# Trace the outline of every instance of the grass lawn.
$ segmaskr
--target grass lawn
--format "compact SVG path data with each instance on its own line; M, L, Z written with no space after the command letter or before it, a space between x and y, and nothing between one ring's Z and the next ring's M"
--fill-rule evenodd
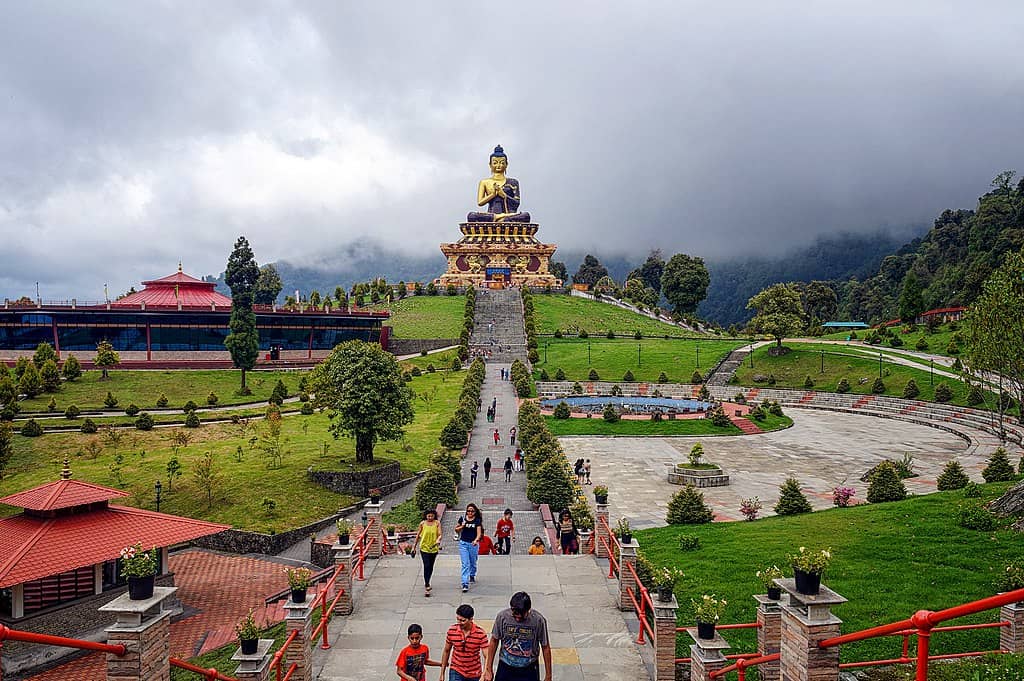
M894 331L904 344L896 349L903 350L916 351L916 344L923 337L928 345L928 349L923 351L933 354L952 357L956 356L947 352L948 345L955 332L949 329L949 325L942 325L934 334L927 334L924 325L918 325L916 331L909 333L902 333L902 327L895 327ZM883 350L892 349L887 339L882 344L875 346L868 345L861 342L864 337L870 332L866 330L858 330L856 342L866 348L875 348ZM846 332L823 335L823 339L838 340L845 340L850 334ZM963 329L963 324L958 324L958 329Z
M213 668L225 675L234 674L238 667L238 662L230 659L240 649L236 640L228 644L186 661L203 669ZM271 650L278 651L287 637L286 623L281 622L261 632L260 638L271 638L275 640ZM170 681L194 681L198 678L195 673L171 666ZM314 627L320 622L319 608L315 608L313 619Z
M804 545L811 549L831 547L833 558L823 583L850 600L833 611L842 621L844 634L902 619L921 609L937 610L995 594L992 581L1007 562L1020 557L1024 548L1024 535L1005 529L984 533L960 528L954 518L959 504L987 502L999 496L1011 483L983 485L983 499L964 499L960 491L929 494L898 502L857 506L786 517L771 517L752 522L716 523L697 526L669 526L636 532L643 554L656 565L677 566L686 574L675 590L681 605L678 620L680 626L693 624L690 599L711 592L729 601L723 623L753 622L756 605L750 595L764 592L755 575L758 569L775 564L791 575L786 556ZM932 654L998 648L998 630L986 630L936 633L932 638ZM842 662L899 656L900 638L869 640L842 648ZM754 651L754 632L739 630L724 632L735 652ZM679 551L679 536L685 534L699 537L701 549L690 552ZM998 613L990 612L951 623L994 621ZM686 637L678 638L677 655L688 656Z
M255 402L266 402L278 380L283 380L291 395L296 393L302 371L256 371L247 373L247 385L254 393L248 397L235 394L240 385L240 371L228 370L109 371L109 380L101 380L101 371L91 370L75 381L61 383L61 390L55 393L43 393L35 398L20 402L22 414L30 412L45 412L51 397L55 398L60 413L72 404L83 410L106 409L103 402L109 390L118 401L118 409L133 403L143 409L153 408L160 394L164 394L169 402L168 407L180 408L190 399L201 407L207 406L207 396L212 392L218 396L218 406Z
M741 435L742 431L736 426L732 424L725 428L716 427L709 419L689 419L665 420L658 422L647 420L632 420L624 419L614 423L607 423L599 414L590 419L582 418L556 419L550 415L545 417L550 431L557 436L585 435L626 436L702 436ZM792 426L792 421L788 416L779 417L768 414L765 421L750 420L765 431L778 430Z
M75 479L123 489L132 495L120 503L153 509L155 481L163 482L162 512L233 524L240 528L261 531L280 531L299 526L330 514L354 500L307 482L306 468L335 470L354 461L354 442L349 438L335 440L328 431L329 418L320 413L309 416L289 416L282 421L282 464L270 469L261 449L255 446L266 429L263 419L253 419L249 425L213 424L179 432L192 434L191 442L177 451L182 475L168 485L166 465L175 453L170 439L176 428L148 431L122 430L116 444L105 434L51 433L38 438L14 437L14 454L0 485L1 496L58 479L63 457L69 456ZM407 427L405 441L378 442L374 456L400 461L405 474L425 468L460 391L465 374L437 373L416 377L410 385L416 393L414 423ZM193 466L207 450L213 453L218 480L211 505L193 479ZM262 504L264 498L276 501L276 509L269 513ZM94 457L88 448L91 442L100 448ZM2 507L0 513L11 514L17 509Z
M666 334L673 336L696 335L677 326L649 318L608 303L560 294L535 294L533 297L538 334L552 334L556 330L566 331L583 329L592 335L598 334L603 335L610 329L618 335L631 337L638 329L643 335L662 337Z
M440 352L431 353L425 356L419 356L409 359L400 361L403 370L411 370L413 366L417 366L424 372L432 363L435 369L439 370L443 367L450 367L453 359L457 356L457 350L453 349Z
M534 365L534 379L538 380L541 368L546 370L552 381L559 367L565 372L568 381L586 382L591 368L595 368L602 380L614 382L621 381L627 369L631 371L637 381L656 382L660 373L665 372L670 382L688 383L697 367L697 353L699 348L701 374L707 371L732 350L743 345L743 341L678 339L674 340L654 339L638 340L594 338L581 340L566 338L538 340L540 361ZM638 345L640 349L638 367Z
M393 337L408 339L450 338L458 338L462 328L462 323L466 300L464 296L449 296L445 295L431 296L422 295L407 297L392 304L390 308L391 318L385 323L392 327Z
M786 345L794 351L780 357L768 356L768 346L757 348L753 355L754 369L747 361L737 370L736 377L740 385L771 387L786 389L804 389L804 382L808 374L814 382L814 390L834 392L840 380L846 377L854 394L870 394L874 380L879 374L879 363L877 357L873 358L834 350L833 346L795 343ZM933 386L928 368L919 369L894 363L883 357L883 381L886 387L886 396L902 397L904 386L913 377L920 391L918 400L935 401L934 388L944 381L953 391L952 405L967 406L967 389L962 381L935 375ZM771 386L753 381L756 374L775 376L776 384ZM821 349L825 349L824 360L825 373L821 373ZM994 404L994 396L989 396L989 404ZM986 408L983 403L975 408Z

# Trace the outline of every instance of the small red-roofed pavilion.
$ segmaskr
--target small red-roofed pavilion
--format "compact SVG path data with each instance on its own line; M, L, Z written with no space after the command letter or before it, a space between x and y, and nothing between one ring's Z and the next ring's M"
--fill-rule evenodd
M196 307L204 307L212 309L223 308L230 309L232 303L231 298L217 292L215 283L202 281L184 273L180 265L176 273L158 279L141 282L145 288L141 291L130 294L111 303L111 307L140 307L144 308L179 307L183 308Z
M159 548L158 578L166 572L168 547L222 531L231 526L130 507L111 505L110 500L130 496L123 491L73 479L66 459L61 480L0 498L0 503L23 508L23 513L0 519L0 588L8 593L9 607L0 611L0 621L12 622L34 613L67 604L78 599L110 591L112 599L124 590L124 582L119 573L118 559L122 548L141 541L145 549Z

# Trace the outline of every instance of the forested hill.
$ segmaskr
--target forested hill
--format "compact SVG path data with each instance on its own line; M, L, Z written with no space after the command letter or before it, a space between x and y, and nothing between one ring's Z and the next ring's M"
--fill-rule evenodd
M985 280L1002 262L1006 253L1024 248L1024 179L1015 185L1013 172L1005 172L992 181L993 190L980 197L976 210L947 210L941 213L928 233L883 259L875 273L867 279L832 282L839 299L838 318L874 322L901 317L901 296L917 311L955 305L970 305L978 295ZM904 296L905 286L912 295ZM905 301L902 312L907 312Z
M707 262L711 281L706 299L699 306L699 316L724 326L746 323L754 313L745 307L751 297L768 286L781 282L823 280L845 281L851 278L863 279L876 273L883 258L897 250L909 236L914 236L913 230L904 230L897 234L882 231L872 234L846 234L820 237L813 244L778 259L754 258L724 262Z

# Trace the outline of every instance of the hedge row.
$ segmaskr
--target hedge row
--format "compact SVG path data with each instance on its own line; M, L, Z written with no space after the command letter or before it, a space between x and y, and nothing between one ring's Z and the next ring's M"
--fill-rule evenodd
M524 325L528 355L528 361L535 365L539 360L538 345L536 338L536 326L534 310L534 305L530 291L524 287L521 291L524 319Z
M465 291L464 324L463 330L460 333L460 344L458 350L458 356L462 361L466 361L469 356L469 341L474 329L476 290L473 286L468 286Z

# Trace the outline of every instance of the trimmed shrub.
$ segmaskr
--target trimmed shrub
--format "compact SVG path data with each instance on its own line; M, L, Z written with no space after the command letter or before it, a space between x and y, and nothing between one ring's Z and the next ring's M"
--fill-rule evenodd
M442 430L439 439L441 446L449 450L456 449L460 449L468 444L467 429L463 423L454 416Z
M812 389L814 386L814 381L810 375L807 375L804 382L803 387L808 390Z
M459 357L454 357L451 362L450 367L450 371L460 371L462 367L462 364ZM467 351L467 357L468 355L468 349Z
M431 363L430 362L427 366L426 371L429 373L435 373L436 371L436 367Z
M200 420L198 416L194 411L190 411L187 415L184 422L184 426L188 428L198 428L200 425Z
M606 423L617 423L620 419L620 415L612 404L606 404L602 413L602 417Z
M65 410L64 414L65 418L70 419L76 419L80 414L80 409L75 405L69 405Z
M51 398L47 405L47 412L55 412L57 409L57 404L55 398L51 396Z
M20 434L26 437L38 437L43 435L43 429L41 425L33 419L30 419L21 427Z
M527 481L527 499L536 504L548 504L551 509L561 509L568 508L574 500L575 494L574 482L566 459L562 457L551 456L548 460L531 470Z
M584 391L580 383L575 381L571 390L572 394L578 395L582 395Z
M554 418L562 420L569 419L571 415L571 408L566 402L560 401L556 406L553 413Z
M876 395L885 393L886 387L881 377L876 377L872 385L871 392Z
M300 408L300 414L307 416L314 414L314 409L312 403L308 401L302 403L302 405Z
M456 485L450 472L443 467L432 465L416 487L413 499L415 505L421 513L436 509L437 504L444 503L450 508L454 507L457 503Z
M980 385L972 384L970 387L967 398L968 404L973 406L980 404L984 401L984 394Z
M533 364L538 363L540 358L538 350L535 348L530 348L527 355L529 361Z
M165 394L161 393L158 397L154 405L159 408L163 408L168 407L169 401Z
M684 524L703 524L711 522L713 518L713 510L705 503L703 493L699 491L692 485L687 485L672 495L668 507L666 520L669 525Z
M461 480L461 457L453 452L446 450L441 450L434 453L430 460L431 466L439 466L447 471L451 475L455 485L459 484Z
M73 355L69 355L65 361L62 368L62 374L66 381L73 381L82 376L82 370L79 361Z
M936 401L943 403L950 401L953 397L953 391L946 383L942 382L935 389L935 397Z
M80 431L85 434L93 434L97 432L98 428L96 424L93 420L89 418L85 418L81 426L80 427Z
M695 370L691 377L691 383L696 384L700 384L704 382L704 378L698 370Z
M751 417L758 421L763 421L766 419L766 415L764 411L761 406L757 406L752 408L750 412Z
M566 381L566 374L562 368L558 368L555 373L555 380L560 381Z
M219 400L218 396L212 391L207 395L206 401L208 405L213 406L217 404Z
M836 393L844 394L850 392L851 388L849 381L844 377L839 382L836 389Z
M661 371L658 377L658 383L662 383L662 384L670 382L669 381L669 379L666 373L667 372Z
M907 495L907 491L897 470L895 464L889 461L884 461L875 467L874 472L870 478L867 494L867 502L874 503L904 500Z
M136 419L134 425L137 430L146 431L152 430L155 424L152 416L145 412L141 412Z
M974 482L969 482L963 489L963 496L966 498L980 498L982 495L982 491L980 485Z
M606 334L606 338L609 339L615 339L616 337L615 333L611 330L608 330Z
M109 390L104 400L104 405L109 408L113 408L117 406L118 401L116 397L115 398Z
M986 483L1009 481L1014 479L1015 472L1011 463L1008 457L1007 451L1002 447L998 447L991 455L988 460L988 464L982 471L982 476Z
M776 401L772 401L772 402L769 408L769 411L772 415L781 417L785 415L780 404Z
M539 375L539 380L544 381L546 381L545 382L550 380L550 376L546 370L542 368Z
M623 377L622 382L634 382L635 378L631 370L627 370Z
M583 339L587 339L589 336L588 332L584 329L581 329L578 333L578 338Z
M563 338L563 334L561 330L560 329L556 329L553 334L554 339L559 339Z
M190 400L183 405L183 411L187 413L188 412L194 411L199 407L194 401Z
M937 489L940 491L945 491L965 488L970 481L961 464L955 460L950 460L945 466L942 472L937 479Z
M915 349L921 352L925 352L929 349L929 345L925 338L922 336L915 345Z
M800 482L796 479L791 477L786 479L780 487L780 498L773 510L780 516L801 514L813 511L807 499L800 489Z
M613 396L621 396L622 392L621 388L618 384L614 384L611 389L610 394Z
M956 514L957 524L961 527L968 529L979 531L993 531L996 527L996 517L989 511L980 505L974 504L963 504L958 507Z
M908 399L914 399L920 395L920 391L914 379L910 379L907 383L904 389L902 394L903 398Z
M728 427L731 423L723 408L720 406L714 409L711 413L711 419L714 426L723 428Z
M421 370L418 366L414 366L411 370L410 372L413 377L418 377L422 375L422 371Z
M311 398L309 394L305 392L300 392L298 397L301 403L305 403L309 402Z
M679 537L678 543L680 551L686 552L698 550L700 549L700 540L698 536L684 534Z
M598 373L595 369L591 368L588 375L588 381L599 381L600 377Z
M126 415L131 416L135 416L141 411L139 407L133 403L131 403L125 408L124 412L125 410Z
M55 392L59 390L61 381L60 376L60 372L55 361L51 359L43 363L40 372L40 378L42 385L43 392Z

